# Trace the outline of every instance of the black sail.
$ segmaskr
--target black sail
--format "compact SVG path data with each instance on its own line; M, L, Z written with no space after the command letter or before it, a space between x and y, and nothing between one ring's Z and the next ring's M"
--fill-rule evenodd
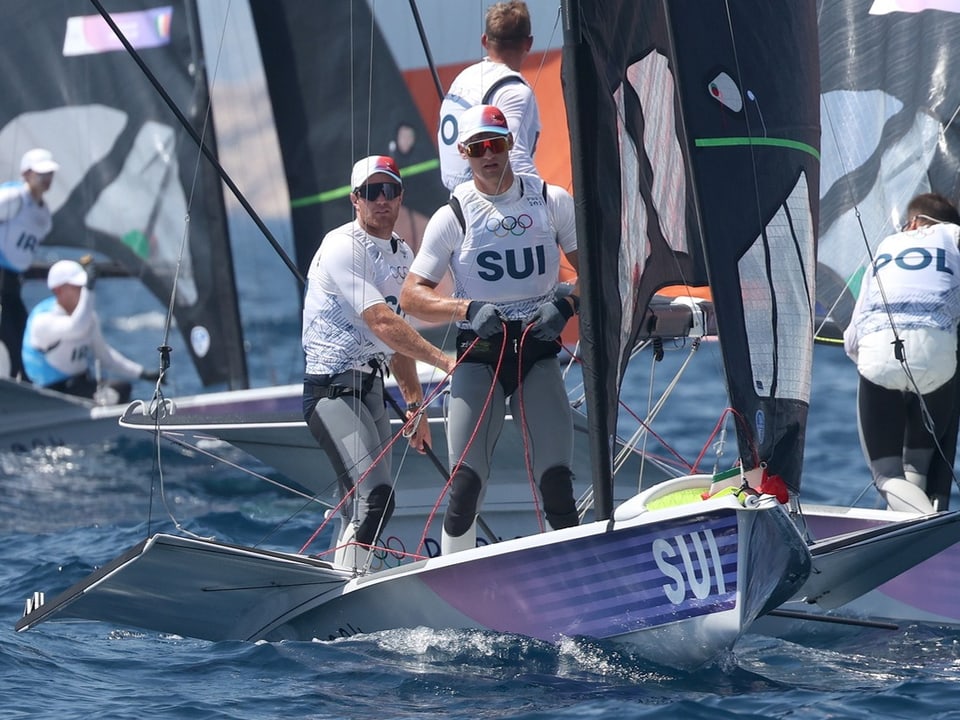
M320 6L313 0L251 0L251 10L263 60L291 202L291 212L298 265L304 273L325 232L352 219L354 213L349 200L349 175L353 162L367 155L386 154L396 158L404 179L404 213L417 214L405 232L421 230L427 219L449 196L439 179L437 152L429 132L384 38L385 32L365 2L328 2ZM405 237L416 244L420 237Z
M214 169L201 158L197 146L88 0L13 0L4 4L3 45L11 67L0 78L0 165L8 179L18 176L20 154L34 146L50 148L61 167L47 198L55 212L47 245L86 249L102 252L140 280L166 307L177 285L173 313L204 386L225 383L232 388L246 388L248 381L221 185ZM115 0L107 9L165 90L209 146L215 150L202 50L195 8L181 0ZM186 233L186 248L181 258L180 247Z
M705 268L713 294L731 405L735 414L742 462L749 469L764 463L795 490L799 489L812 360L814 261L818 212L819 136L817 29L814 2L624 2L565 3L564 89L570 126L584 303L581 320L586 384L590 405L598 517L610 515L610 453L622 374L653 292L667 284L703 284Z

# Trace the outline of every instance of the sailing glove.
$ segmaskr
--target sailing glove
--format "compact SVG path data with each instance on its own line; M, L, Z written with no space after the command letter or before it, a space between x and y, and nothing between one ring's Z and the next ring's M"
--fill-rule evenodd
M530 333L537 339L543 341L554 341L560 336L567 322L574 314L574 309L564 297L550 302L543 303L528 320L527 324L530 328Z
M497 306L491 303L483 303L479 301L471 301L467 307L466 318L474 332L482 339L487 339L503 331L503 324L507 321Z

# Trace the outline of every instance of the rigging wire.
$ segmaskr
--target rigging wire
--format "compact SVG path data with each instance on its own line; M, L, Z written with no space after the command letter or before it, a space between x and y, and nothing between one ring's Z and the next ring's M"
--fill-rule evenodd
M411 10L425 55L438 95L442 101L444 93L437 68L431 52L417 4L415 0L408 0Z

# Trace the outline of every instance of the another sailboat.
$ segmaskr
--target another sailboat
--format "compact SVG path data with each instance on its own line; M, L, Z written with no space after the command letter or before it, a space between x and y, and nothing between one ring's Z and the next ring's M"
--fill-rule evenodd
M755 619L795 593L810 572L810 552L780 499L773 472L798 491L812 346L812 273L784 286L760 259L777 250L792 267L812 269L817 208L816 25L812 2L759 10L752 4L629 2L605 5L565 3L565 68L576 183L582 194L578 223L582 263L584 356L597 520L367 574L363 559L351 568L336 567L316 558L162 534L155 534L48 603L36 594L18 630L52 619L95 619L212 639L311 639L402 627L480 628L546 639L583 635L623 642L640 655L667 665L694 668L728 650ZM610 453L615 432L616 399L623 370L655 291L679 269L685 281L695 279L701 242L711 266L717 320L727 351L732 404L744 420L738 426L743 468L764 478L757 488L745 485L740 470L715 484L709 497L688 499L677 481L650 489L614 510ZM755 94L770 101L761 124L737 101L748 81ZM756 302L758 294L796 322L793 329L777 322Z
M884 237L899 229L906 204L914 194L935 191L960 201L960 54L953 39L960 33L960 7L955 3L885 2L881 0L846 0L824 3L819 10L823 141L820 235L817 266L818 340L836 345L849 319L871 252ZM944 549L920 563L906 561L904 572L871 592L845 602L837 611L844 616L960 626L960 550L948 528L941 539L916 540L913 544ZM887 510L808 504L803 513L813 536L823 538L909 521L910 515ZM928 492L942 511L949 507L951 490L957 483L953 468L957 431L956 424L939 440L945 455L936 458L928 479ZM849 571L861 572L872 560L865 558ZM897 562L897 557L883 556L882 563ZM870 482L864 465L864 482Z
M0 80L0 90L7 100L0 111L0 166L10 169L26 147L49 147L62 164L47 199L54 214L53 229L40 252L50 245L105 256L167 304L185 340L184 345L202 385L244 389L249 385L234 283L226 214L217 171L208 163L198 164L196 146L88 2L41 4L20 1L5 8L4 45L22 68L30 68L30 82L20 73L7 73ZM201 134L209 124L209 100L197 18L190 3L129 4L117 16L173 101L190 113L191 129ZM0 449L13 450L102 439L118 432L117 420L125 406L100 404L3 378L0 382ZM189 407L227 407L222 400L183 401ZM186 232L183 221L189 209L191 221ZM205 140L216 151L212 131Z

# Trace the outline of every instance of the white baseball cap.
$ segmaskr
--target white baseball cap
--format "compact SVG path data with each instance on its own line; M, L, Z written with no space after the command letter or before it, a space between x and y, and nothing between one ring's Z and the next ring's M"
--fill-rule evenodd
M402 185L403 182L398 168L395 161L391 158L387 156L373 155L365 158L355 163L352 170L351 177L351 189L355 190L364 184L372 175L380 173L386 174L394 179Z
M500 109L491 105L475 105L464 111L460 118L458 139L459 143L464 144L474 136L483 133L490 133L502 135L508 135L510 131L505 117Z
M70 260L61 260L54 263L50 268L47 279L48 288L53 289L67 284L85 288L87 281L87 274L83 267L78 262Z
M42 174L58 171L60 167L58 163L53 160L52 153L48 150L40 148L36 148L28 151L22 156L20 169L21 174L29 170Z

